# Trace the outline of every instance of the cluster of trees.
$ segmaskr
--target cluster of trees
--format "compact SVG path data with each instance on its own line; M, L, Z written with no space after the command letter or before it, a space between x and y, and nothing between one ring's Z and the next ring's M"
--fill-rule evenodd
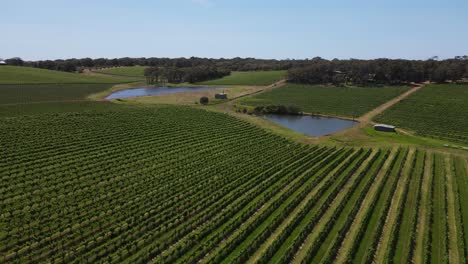
M203 66L185 67L187 68L167 67L168 68L160 67L149 67L145 69L144 73L146 80L148 84L159 84L168 82L171 83L178 83L187 82L191 83L200 82L208 80L221 78L230 74L230 70L224 69L219 69L215 67L201 65Z
M302 110L299 107L292 105L287 106L283 105L269 105L267 106L259 106L255 107L253 112L256 114L289 114L298 115L302 114Z
M93 59L89 58L58 60L25 61L21 60L21 65L11 63L11 65L25 66L41 68L52 70L66 71L70 72L79 71L84 68L104 68L126 66L143 66L169 68L189 68L201 66L220 68L232 71L246 71L285 70L289 69L295 65L298 65L296 60L272 60L249 58L238 58L226 59L222 58L218 59L193 57L189 58L133 58L126 57L122 58L112 58L114 59L101 58Z
M343 85L350 83L357 85L382 84L399 84L404 83L429 81L438 82L455 81L468 77L468 56L458 56L452 59L442 60L437 60L435 57L428 60L396 60L386 59L364 60L351 59L349 60L327 60L320 58L315 58L300 67L291 68L288 73L288 80L295 83L316 84L328 84Z
M282 60L274 60L236 57L229 59L222 58L218 59L193 57L189 58L131 58L127 57L110 59L104 58L93 59L89 58L59 60L24 61L19 58L6 59L8 65L26 66L70 72L79 71L84 68L102 68L139 65L166 69L168 77L178 82L183 78L192 78L194 82L202 75L199 71L218 69L224 69L220 72L235 71L281 70L289 70L288 79L292 82L314 84L329 84L342 85L348 83L352 83L356 85L363 85L379 83L386 84L397 84L409 82L434 81L435 82L456 81L462 78L468 78L468 56L464 55L444 60L440 60L436 57L425 60L382 59L366 60L353 59L341 60L337 59L327 60L319 57L301 60L288 59ZM215 70L207 73L206 75L218 74ZM193 74L186 73L193 70ZM200 77L204 79L209 77Z

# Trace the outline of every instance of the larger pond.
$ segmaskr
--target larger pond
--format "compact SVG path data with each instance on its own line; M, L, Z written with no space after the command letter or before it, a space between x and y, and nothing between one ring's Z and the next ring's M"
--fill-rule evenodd
M281 115L269 114L262 116L265 118L273 122L288 128L306 135L315 136L321 136L330 134L352 127L358 123L358 122L336 118L315 116L299 115Z
M114 99L120 99L133 97L146 96L158 95L185 92L190 92L210 90L220 90L224 88L208 87L153 87L151 88L138 88L121 90L113 93L105 98L109 100Z

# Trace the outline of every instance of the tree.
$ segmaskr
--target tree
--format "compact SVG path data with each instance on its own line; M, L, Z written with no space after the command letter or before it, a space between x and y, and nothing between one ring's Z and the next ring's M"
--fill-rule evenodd
M14 58L7 59L5 62L9 65L16 66L22 66L24 65L24 61L22 59L18 57L14 57Z
M158 83L160 76L160 71L158 67L149 67L144 70L144 75L146 78L146 80L147 84L152 85Z
M210 102L209 101L208 97L204 96L200 98L200 104L205 105L206 105Z

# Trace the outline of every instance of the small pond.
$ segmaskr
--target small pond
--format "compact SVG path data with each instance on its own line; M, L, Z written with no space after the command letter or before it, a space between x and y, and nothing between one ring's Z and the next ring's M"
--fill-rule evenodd
M358 123L358 122L336 118L328 117L313 116L303 115L281 115L270 114L262 116L265 118L273 122L288 128L306 135L315 136L321 136L330 134L352 127Z
M151 88L138 88L121 90L113 93L105 98L109 100L114 99L118 99L134 97L145 96L168 94L184 92L190 92L210 90L221 90L224 88L208 87L153 87Z

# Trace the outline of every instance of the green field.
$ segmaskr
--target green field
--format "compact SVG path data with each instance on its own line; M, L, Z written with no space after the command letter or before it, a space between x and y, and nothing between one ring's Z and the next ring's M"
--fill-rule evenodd
M27 263L33 262L184 263L289 263L320 263L346 260L351 263L378 262L381 256L400 264L400 259L431 258L436 264L442 259L457 256L461 264L465 259L467 233L455 233L440 220L466 230L466 196L464 191L468 175L468 162L467 158L439 154L435 156L422 150L408 149L372 149L325 147L295 143L226 114L179 106L127 106L109 104L104 108L91 108L71 112L0 118L0 144L3 148L0 163L0 262ZM432 192L428 193L420 184L434 178ZM445 241L451 250L438 250L438 241ZM422 215L433 218L419 224ZM415 248L423 248L420 255L416 255ZM433 167L434 174L425 172Z
M278 88L250 97L241 100L241 104L251 106L282 105L295 105L301 108L303 112L339 116L358 117L397 96L407 90L407 87L344 87L327 86L288 84L288 85Z
M135 81L135 78L106 76L95 76L49 70L29 67L7 66L0 66L0 84L56 84L99 83L122 83Z
M468 143L468 85L428 85L392 107L380 115L375 119L379 122L383 122L412 130L421 135Z
M137 77L144 78L144 70L148 67L144 66L133 66L129 67L119 67L111 68L107 69L97 70L95 72L107 74L122 76L131 77Z
M88 95L94 93L106 90L113 86L113 84L38 84L36 85L28 84L22 85L0 85L0 105L9 104L22 104L44 102L71 101L85 100Z
M238 85L261 86L266 86L274 83L286 78L287 71L253 71L249 72L233 72L228 76L219 79L197 83L203 85Z

